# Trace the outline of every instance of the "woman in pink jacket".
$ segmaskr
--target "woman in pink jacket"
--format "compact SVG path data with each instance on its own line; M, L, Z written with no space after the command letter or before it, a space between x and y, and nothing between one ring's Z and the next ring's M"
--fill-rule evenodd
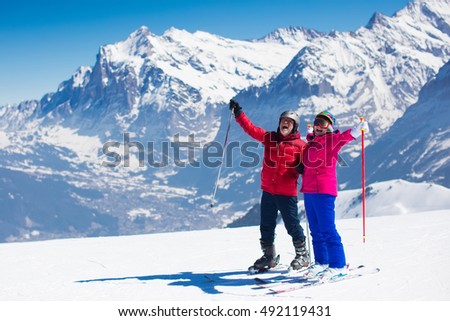
M342 147L361 135L361 130L368 131L368 122L362 122L353 128L342 132L333 129L336 123L335 117L329 111L323 111L316 116L313 127L307 137L307 147L304 152L301 191L304 195L304 203L312 238L315 263L308 268L307 277L319 277L323 279L329 279L347 274L346 261L343 245L335 224L335 203L338 187L336 169L338 154Z

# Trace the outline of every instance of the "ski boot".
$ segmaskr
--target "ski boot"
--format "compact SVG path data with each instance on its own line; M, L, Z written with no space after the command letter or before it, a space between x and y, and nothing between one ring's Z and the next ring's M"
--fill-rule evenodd
M276 255L274 244L263 242L265 241L260 241L262 252L263 250L263 256L255 261L255 263L248 269L250 274L262 273L274 267L279 263L280 257Z
M294 246L296 255L294 259L292 261L290 265L290 270L297 270L297 271L305 269L310 265L310 260L308 252L306 248L306 246L305 241L295 241L293 242Z

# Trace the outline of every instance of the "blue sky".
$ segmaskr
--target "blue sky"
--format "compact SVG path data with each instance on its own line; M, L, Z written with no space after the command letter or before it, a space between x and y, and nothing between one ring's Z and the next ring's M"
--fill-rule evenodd
M390 16L407 4L409 0L220 0L83 0L61 1L38 0L32 1L19 1L6 0L0 6L0 106L9 103L17 103L26 99L40 99L45 93L54 92L62 81L69 79L80 65L94 65L97 52L100 46L122 40L135 30L145 25L154 33L160 35L171 26L193 32L200 30L234 39L257 39L280 27L301 26L325 32L332 30L343 31L351 31L367 24L373 13L377 11Z

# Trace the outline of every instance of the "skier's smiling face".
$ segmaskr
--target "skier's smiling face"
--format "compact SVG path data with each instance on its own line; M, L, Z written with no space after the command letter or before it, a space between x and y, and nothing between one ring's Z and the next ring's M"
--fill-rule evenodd
M314 128L313 126L315 136L321 136L327 133L328 127L329 129L330 124L329 122L322 118L316 118L314 122Z
M294 121L291 119L286 117L282 117L279 125L280 129L280 133L284 136L290 135L294 127Z

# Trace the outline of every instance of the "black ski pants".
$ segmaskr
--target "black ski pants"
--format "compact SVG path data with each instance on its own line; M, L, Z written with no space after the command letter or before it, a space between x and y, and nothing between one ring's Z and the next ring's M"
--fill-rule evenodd
M260 225L261 241L271 244L275 241L275 231L277 222L278 212L279 211L283 220L285 228L294 242L299 241L304 241L305 237L303 229L300 224L300 221L298 213L297 197L295 196L274 195L267 192L263 191L260 207L261 213Z

